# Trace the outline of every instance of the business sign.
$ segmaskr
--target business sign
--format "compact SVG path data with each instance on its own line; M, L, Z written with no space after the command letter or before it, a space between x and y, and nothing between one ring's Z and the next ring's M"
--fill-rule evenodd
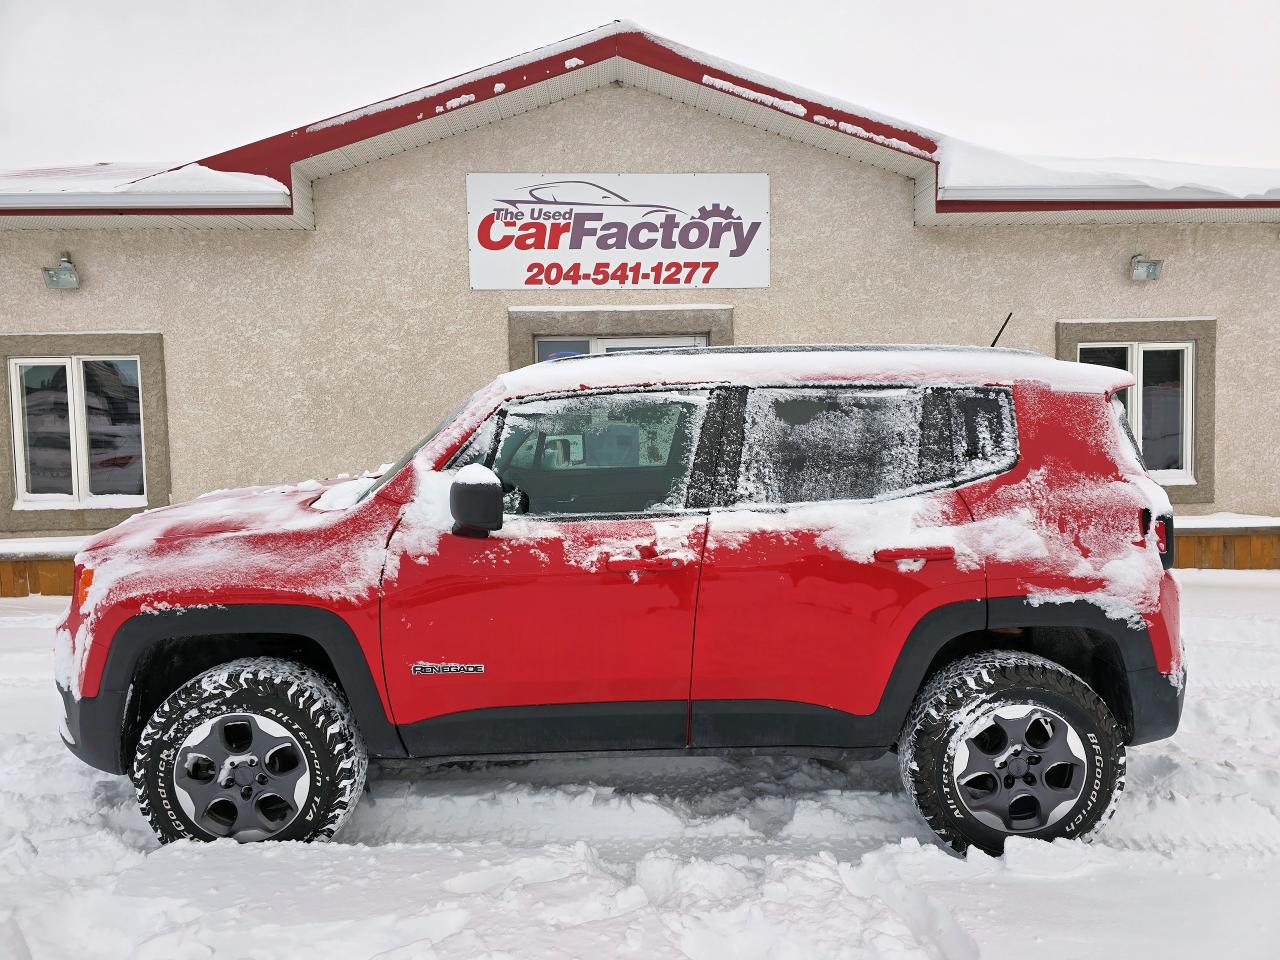
M474 174L467 175L467 192L471 287L475 289L572 289L627 288L650 289L766 287L769 283L769 194L767 174Z

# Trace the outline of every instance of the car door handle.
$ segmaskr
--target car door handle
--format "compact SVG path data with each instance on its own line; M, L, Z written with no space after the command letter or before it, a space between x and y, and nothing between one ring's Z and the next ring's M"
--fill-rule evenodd
M875 551L874 556L875 560L886 562L924 560L934 560L955 559L955 549L950 546L935 546L931 547L918 547L884 548Z
M628 558L610 557L605 560L605 568L611 572L621 572L625 573L647 571L660 572L665 571L669 572L681 570L686 562L676 556L661 556Z

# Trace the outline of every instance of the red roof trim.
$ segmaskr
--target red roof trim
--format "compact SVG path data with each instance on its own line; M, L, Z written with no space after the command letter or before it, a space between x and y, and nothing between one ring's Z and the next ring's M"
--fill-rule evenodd
M704 75L721 73L729 81L770 96L803 104L807 112L805 119L812 124L814 112L862 128L874 136L895 139L925 153L935 153L938 144L918 133L846 112L772 88L697 61L653 40L642 32L628 31L600 38L473 81L463 75L437 85L441 88L430 96L326 126L311 124L198 161L212 169L260 174L288 183L290 164L414 124L448 110L448 102L464 91L475 98L468 106L500 96L492 88L501 82L505 94L581 68L564 66L567 59L578 59L585 67L617 56L700 85Z
M195 217L218 216L237 216L246 217L291 215L293 211L292 203L287 207L220 208L210 207L189 208L175 207L136 207L116 209L99 207L85 208L16 208L0 209L0 217L42 216L46 217L83 216L107 217L154 216L190 216Z
M988 200L947 200L939 199L934 202L938 213L1065 211L1098 210L1246 209L1269 209L1280 208L1280 200L1203 200L1157 201L1015 200L1006 201Z

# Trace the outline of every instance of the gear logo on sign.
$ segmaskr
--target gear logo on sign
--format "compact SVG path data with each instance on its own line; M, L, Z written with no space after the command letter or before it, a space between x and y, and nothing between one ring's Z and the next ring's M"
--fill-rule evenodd
M732 206L724 207L717 203L713 203L710 207L703 206L698 209L695 219L704 220L714 219L735 220L743 219L735 213Z

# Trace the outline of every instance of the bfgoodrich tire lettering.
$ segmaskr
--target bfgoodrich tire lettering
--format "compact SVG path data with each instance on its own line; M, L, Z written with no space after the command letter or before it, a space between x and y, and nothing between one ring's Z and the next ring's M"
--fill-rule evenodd
M265 832L216 832L192 817L190 795L184 796L178 784L176 765L184 745L200 738L200 731L227 718L245 718L270 732L278 742L287 738L309 777L304 789L289 796L302 798L297 808L282 816L280 827L269 835L272 840L328 840L347 821L364 787L367 764L367 751L347 705L328 680L315 671L292 662L268 658L241 659L212 669L184 685L160 705L140 736L131 773L141 810L162 843L179 839L210 840L230 834L241 840L261 838Z
M1077 675L1042 657L1014 652L990 652L964 658L939 672L921 691L904 726L898 749L902 780L921 815L942 840L962 853L970 844L997 855L1010 835L1047 839L1087 836L1108 819L1124 784L1125 756L1122 734L1104 701ZM984 791L964 788L957 767L971 741L965 739L990 718L1016 730L1021 719L1047 717L1051 725L1063 720L1068 729L1056 731L1060 739L1070 734L1073 747L1062 747L1070 763L1061 768L1080 777L1062 790L1063 801L1054 809L1025 802L1023 820L1010 819L1011 805L991 814L973 796ZM1003 763L996 772L1011 782L1011 758L1018 751L994 747L989 759ZM1017 764L1014 773L1043 781L1048 768ZM1023 789L1015 783L1015 789L1004 793L1007 797ZM997 791L1002 786L989 778Z

